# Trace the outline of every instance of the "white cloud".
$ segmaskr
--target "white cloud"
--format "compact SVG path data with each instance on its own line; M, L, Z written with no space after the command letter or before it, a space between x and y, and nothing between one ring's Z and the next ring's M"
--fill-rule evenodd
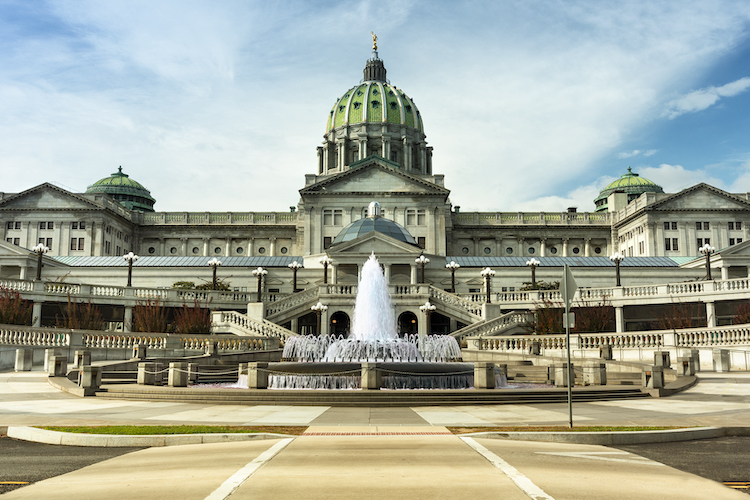
M667 109L664 113L670 120L683 114L700 111L704 110L718 102L722 98L735 96L750 89L750 77L745 77L719 87L713 86L691 92L677 99L670 101L667 105Z
M713 176L705 169L689 170L680 165L661 164L657 167L643 167L638 170L639 175L648 179L661 186L668 193L674 193L699 183L704 182L721 189L726 189L725 183L720 179Z

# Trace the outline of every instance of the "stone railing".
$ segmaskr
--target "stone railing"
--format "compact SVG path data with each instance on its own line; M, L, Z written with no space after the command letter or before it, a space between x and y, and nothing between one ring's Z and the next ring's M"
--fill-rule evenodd
M253 224L265 225L280 224L295 224L299 215L295 212L190 212L156 212L143 214L142 224L147 225L194 225L219 224L223 225L230 224L244 225Z
M501 335L503 331L516 326L526 324L533 320L533 314L528 312L511 312L490 320L480 322L466 327L450 334L455 337L459 342L468 337L475 337L496 336Z
M610 226L611 220L611 214L607 212L597 213L558 212L554 213L538 212L529 213L521 212L466 212L453 215L454 225L510 225L529 224L538 225L595 225Z
M714 328L701 328L682 330L674 333L675 337L675 344L678 346L693 346L697 347L706 346L750 345L750 325L734 325Z
M33 281L18 280L12 279L0 279L0 288L18 291L19 292L28 292L33 290Z
M308 304L317 300L319 296L320 291L318 287L314 287L287 296L274 302L268 304L266 308L266 317L273 317L282 313L296 308L304 304Z
M266 337L276 337L284 340L291 336L297 336L297 334L278 325L267 320L259 321L237 312L233 311L215 311L212 315L212 322L216 330L227 330L231 333L239 335L244 335Z
M69 340L67 332L63 330L47 328L37 328L20 325L0 325L0 345L11 345L41 347L60 347L69 345Z
M435 302L455 307L464 311L476 320L480 320L482 317L482 304L474 301L465 299L460 296L444 291L433 286L429 286L429 290L430 298L435 300Z

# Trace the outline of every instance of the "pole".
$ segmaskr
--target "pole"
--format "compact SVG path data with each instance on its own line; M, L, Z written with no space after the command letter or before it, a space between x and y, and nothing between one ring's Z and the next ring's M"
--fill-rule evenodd
M132 267L133 263L132 259L128 259L128 270L127 287L131 287L132 285Z
M573 429L572 404L572 386L573 380L571 380L571 361L570 338L570 328L569 313L570 307L568 287L568 281L569 267L566 263L564 267L563 284L563 291L565 306L565 326L566 336L567 358L566 376L567 378L567 393L569 422L569 428Z

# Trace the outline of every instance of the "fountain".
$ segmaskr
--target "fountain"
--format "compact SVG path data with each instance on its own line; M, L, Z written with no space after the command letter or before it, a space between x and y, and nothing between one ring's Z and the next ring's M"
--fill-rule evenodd
M280 362L275 364L269 374L269 389L352 389L360 387L362 363L378 363L377 369L382 373L382 387L392 389L463 389L473 386L473 364L460 362L461 352L457 341L450 336L407 335L399 338L387 284L376 257L373 253L364 265L355 303L352 331L349 337L327 335L318 337L310 335L288 338Z

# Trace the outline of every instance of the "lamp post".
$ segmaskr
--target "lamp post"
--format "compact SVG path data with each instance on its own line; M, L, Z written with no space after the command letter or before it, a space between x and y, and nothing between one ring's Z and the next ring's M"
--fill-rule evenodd
M609 258L614 262L616 267L616 286L619 287L621 286L620 267L620 263L624 260L625 256L617 252Z
M313 306L311 306L311 310L315 312L317 317L317 336L321 336L321 319L322 313L328 309L328 306L324 305L319 301Z
M293 270L293 293L297 292L297 275L298 269L302 268L304 266L298 262L296 260L294 261L288 265L289 268Z
M217 268L221 265L221 261L220 261L214 257L212 259L208 261L207 265L211 267L212 267L213 271L212 286L212 290L216 290L217 288Z
M132 287L132 270L133 264L139 257L131 251L123 256L124 260L128 262L128 270L127 287Z
M535 273L536 269L541 263L540 261L535 258L531 258L526 262L526 266L528 266L531 270L531 275L532 289L536 290L537 289Z
M425 331L428 336L431 330L430 317L431 312L436 311L436 306L427 301L422 305L418 308L425 314Z
M491 278L495 275L495 271L488 267L481 271L480 275L485 279L486 295L486 303L491 303Z
M715 248L707 243L699 248L699 252L704 254L706 257L706 262L707 280L712 280L710 262L710 258L711 254L715 252Z
M268 274L268 271L261 267L259 267L252 271L253 276L256 276L258 281L257 284L257 298L256 302L261 302L261 292L262 280L264 276Z
M420 283L424 283L424 269L425 265L429 263L430 259L425 257L424 255L420 255L419 258L415 259L415 262L420 265L421 270L421 274Z
M455 284L455 273L458 268L460 268L460 265L454 261L452 261L448 264L446 264L446 268L450 269L451 273L451 293L456 293Z
M36 280L39 281L41 280L42 258L44 254L50 251L50 249L40 242L39 244L31 249L37 254L37 273Z
M332 262L333 261L330 257L326 256L322 257L319 262L323 265L324 269L324 284L328 284L328 267Z

